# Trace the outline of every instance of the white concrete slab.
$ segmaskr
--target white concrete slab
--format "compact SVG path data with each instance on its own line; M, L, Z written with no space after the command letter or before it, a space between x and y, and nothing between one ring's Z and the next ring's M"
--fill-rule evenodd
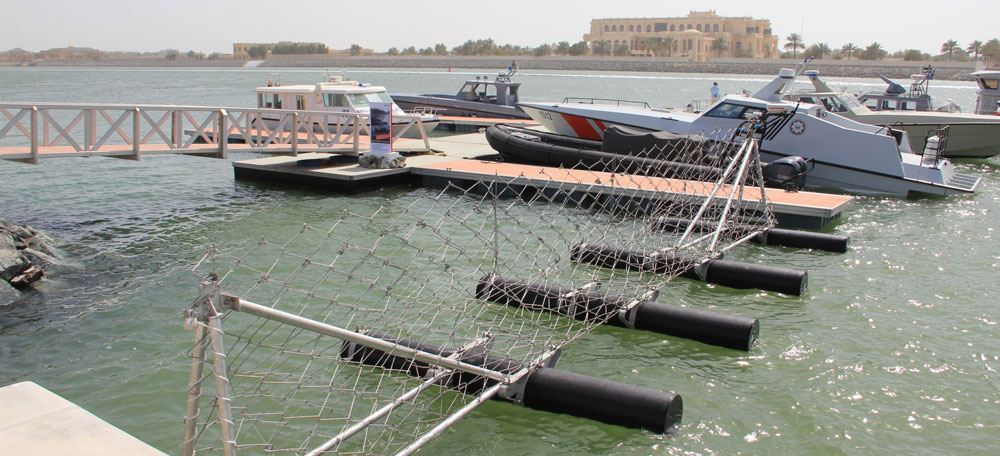
M27 456L71 455L78 456L106 456L110 455L161 456L165 454L119 429L71 402L32 382L22 382L0 388L0 454Z

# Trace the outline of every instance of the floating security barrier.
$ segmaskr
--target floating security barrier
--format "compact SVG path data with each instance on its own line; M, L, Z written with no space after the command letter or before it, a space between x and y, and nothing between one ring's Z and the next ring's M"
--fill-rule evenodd
M533 368L521 384L507 386L499 397L533 409L566 414L626 427L647 429L660 434L674 432L681 421L684 404L680 395L553 369L549 365ZM433 371L429 364L344 340L340 354L342 358L370 366L405 372L411 375L425 377ZM457 357L460 361L506 374L510 374L529 367L515 360L490 356L475 350L463 353L403 338L393 338L369 333L368 335L414 349L447 357ZM470 394L477 394L479 390L495 385L496 381L486 379L467 373L456 373L443 385Z
M546 311L582 321L591 321L644 330L695 340L713 345L740 350L750 350L759 336L759 321L755 318L727 315L710 311L660 304L647 299L608 295L584 289L570 289L507 279L491 274L479 280L476 291L476 298L537 311Z
M718 259L710 259L702 261L694 257L670 252L658 251L651 252L623 249L607 246L597 246L581 243L574 246L571 251L571 260L575 262L616 269L637 270L659 273L682 270L681 276L735 288L769 290L798 296L803 293L807 285L807 272L770 266L735 262Z
M811 249L843 253L847 251L849 242L849 236L776 228L771 228L760 233L750 240L759 244ZM653 229L664 231L685 231L691 223L691 220L678 217L658 217L653 222ZM716 229L717 223L713 221L697 221L694 230L698 232L709 232ZM758 229L757 227L746 225L738 225L734 228L742 235L746 235Z

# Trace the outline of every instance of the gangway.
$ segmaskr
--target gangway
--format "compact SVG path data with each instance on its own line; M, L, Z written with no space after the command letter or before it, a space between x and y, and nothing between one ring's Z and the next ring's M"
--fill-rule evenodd
M134 104L28 103L0 103L0 159L19 161L35 164L44 158L103 156L139 160L143 155L162 154L188 154L226 158L229 151L248 151L265 153L297 155L302 152L323 152L355 155L367 148L370 133L368 114L285 110L254 108ZM418 140L404 140L410 150L432 151L419 115L394 115L395 120L409 120L404 126L395 130L392 139L395 144L410 130L415 129L419 136ZM263 122L262 114L278 121Z

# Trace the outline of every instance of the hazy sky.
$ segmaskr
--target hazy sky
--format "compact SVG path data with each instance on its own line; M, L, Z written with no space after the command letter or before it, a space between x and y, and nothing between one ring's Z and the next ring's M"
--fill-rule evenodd
M491 38L498 43L534 46L545 42L580 41L594 18L674 17L686 15L689 11L714 9L721 16L749 16L771 20L774 32L781 38L801 30L805 43L825 42L835 49L850 41L862 47L876 40L888 51L914 48L936 55L945 40L956 39L963 48L970 42L1000 37L1000 0L923 0L896 2L851 0L782 2L714 0L692 1L661 0L603 1L443 0L400 1L328 0L199 0L0 0L0 51L18 47L33 51L72 45L106 50L153 51L170 48L207 52L232 52L232 42L316 41L341 50L355 43L381 52L391 47L427 47L441 42L452 48L469 39Z

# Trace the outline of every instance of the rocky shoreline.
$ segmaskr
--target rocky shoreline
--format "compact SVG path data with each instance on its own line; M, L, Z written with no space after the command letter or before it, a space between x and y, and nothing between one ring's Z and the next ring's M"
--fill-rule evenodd
M277 55L258 65L263 68L281 67L356 68L504 69L514 60L522 70L660 72L687 73L774 75L782 68L794 68L800 60L786 59L756 60L750 59L719 59L706 62L693 62L678 58L627 57L587 57L465 56L370 56L348 57L333 55ZM808 68L820 70L826 76L872 78L875 70L892 78L907 79L926 65L933 65L938 69L936 78L946 80L972 80L970 74L975 68L974 62L910 62L899 60L864 61L859 60L812 60ZM242 67L247 61L237 60L213 60L137 58L104 58L99 60L89 59L49 59L30 62L26 66L117 67Z
M0 306L8 305L21 299L24 293L31 292L45 275L45 271L62 264L62 258L54 246L55 242L47 235L26 225L18 226L0 218Z

